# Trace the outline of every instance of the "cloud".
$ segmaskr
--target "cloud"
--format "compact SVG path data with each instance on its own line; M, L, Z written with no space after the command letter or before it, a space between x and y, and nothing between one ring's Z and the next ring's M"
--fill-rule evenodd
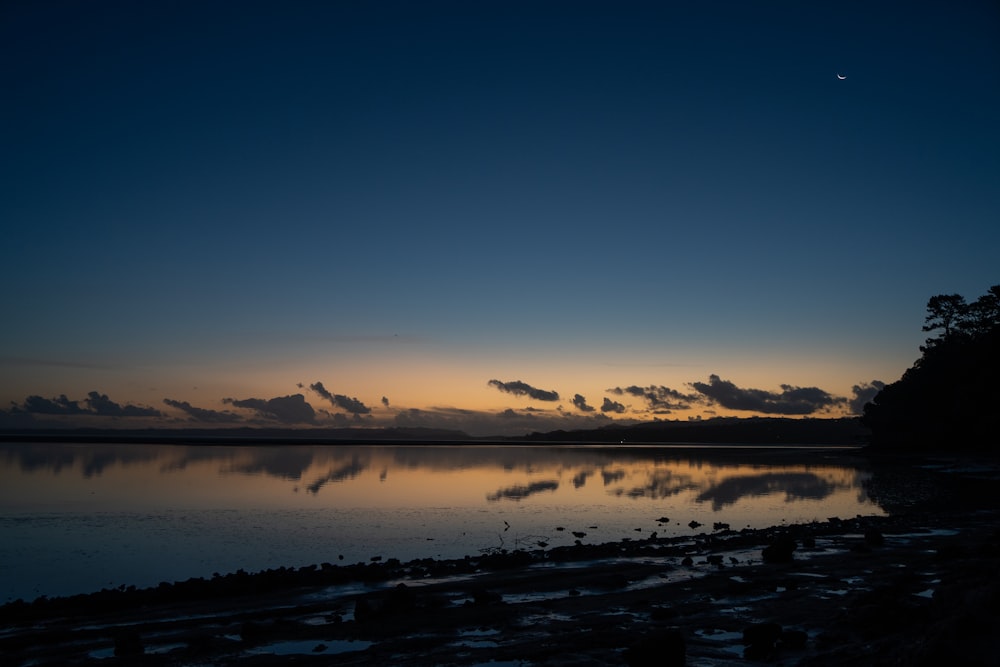
M288 424L299 423L315 423L315 412L311 405L306 402L302 393L288 396L271 398L266 400L257 398L242 399L224 398L223 403L230 404L236 407L254 410L259 416Z
M86 415L112 417L162 417L163 413L154 408L126 404L122 405L113 401L106 395L92 390L83 401L76 401L68 399L64 393L57 398L49 399L35 395L28 396L21 405L14 404L11 412L26 414L53 415Z
M571 402L578 409L583 412L592 412L596 409L594 407L587 404L586 398L579 394L575 394Z
M230 423L242 421L242 417L234 413L200 408L192 405L185 401L180 401L166 398L162 401L169 406L178 409L188 414L193 421L209 423Z
M489 386L493 386L502 392L509 393L518 396L526 395L533 399L543 401L559 401L559 396L557 392L538 389L531 386L519 380L507 382L491 379L488 383Z
M358 399L349 397L344 395L334 394L328 391L321 382L318 381L308 386L310 389L327 400L335 407L341 408L345 411L356 415L361 414L367 414L371 413L371 409Z
M121 405L109 399L107 395L101 394L95 391L90 391L85 401L93 413L101 416L122 417L160 417L164 415L158 410L150 407L141 407L133 405Z
M877 394L885 387L885 383L878 380L874 380L870 383L863 382L852 387L854 398L850 399L849 404L851 414L857 415L862 414L865 404L872 401Z
M806 415L844 403L846 399L834 396L816 387L801 388L783 384L781 394L758 389L741 389L731 382L723 380L715 373L709 377L709 383L695 382L690 385L710 401L729 409L760 412L765 414Z
M601 410L604 414L610 412L620 414L624 413L626 410L626 406L618 402L613 401L605 396Z
M702 402L702 397L698 394L686 394L662 385L652 385L645 387L633 385L624 388L618 387L606 390L610 393L617 395L629 395L644 399L647 403L650 410L662 413L668 413L675 410L685 410L691 408L691 403Z
M65 394L61 394L58 398L48 399L36 395L28 396L20 406L14 405L14 411L34 414L57 415L71 415L88 414L88 411L80 406L78 401L72 401L67 398Z
M388 398L385 396L381 397L381 401L384 407L389 407L390 403Z

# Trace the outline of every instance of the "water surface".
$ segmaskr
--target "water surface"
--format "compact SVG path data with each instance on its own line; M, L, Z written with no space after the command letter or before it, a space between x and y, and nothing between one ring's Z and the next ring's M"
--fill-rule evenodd
M716 523L728 523L733 529L884 513L864 491L869 472L841 462L810 464L739 463L685 450L518 446L232 446L11 444L0 446L0 602L134 585L141 587L219 573L321 563L352 563L381 558L458 558L491 549L540 548L617 540L711 532Z

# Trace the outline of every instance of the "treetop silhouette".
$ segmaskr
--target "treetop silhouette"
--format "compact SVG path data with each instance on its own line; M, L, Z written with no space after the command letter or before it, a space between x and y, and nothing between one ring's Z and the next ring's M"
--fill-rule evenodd
M923 331L934 333L920 348L922 355L897 382L887 385L865 406L862 421L872 432L871 445L877 448L923 451L934 450L989 452L1000 452L994 442L1000 432L1000 385L997 380L1000 369L1000 285L993 285L984 295L969 304L960 294L935 295L929 299Z

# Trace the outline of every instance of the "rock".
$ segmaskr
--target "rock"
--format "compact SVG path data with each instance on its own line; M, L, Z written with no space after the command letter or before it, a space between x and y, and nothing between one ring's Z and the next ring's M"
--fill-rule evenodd
M758 645L749 645L744 648L743 655L744 659L749 660L767 660L774 651L774 647L762 644Z
M114 641L114 655L117 657L126 657L144 655L144 648L137 632L125 630L115 636Z
M381 597L371 596L358 598L355 602L355 620L359 623L364 623L371 620L387 616L401 615L410 612L416 608L416 595L405 584L401 583Z
M783 630L780 635L779 638L780 643L784 646L795 649L805 649L808 640L808 636L806 632L801 630Z
M683 634L678 628L667 628L647 635L625 650L623 656L630 667L683 667L686 662L686 646Z
M251 621L246 621L241 625L239 633L241 640L248 643L254 643L260 640L260 639L263 634L263 629L259 624Z
M956 559L967 557L967 550L965 546L961 544L944 544L937 547L936 552L936 559L940 561L952 561Z
M771 622L765 623L756 623L744 629L743 633L744 653L744 658L750 660L766 660L773 654L776 644L782 633L782 629L779 624Z
M714 522L713 529L718 531L721 530L730 530L730 524L722 522Z
M651 618L655 621L662 621L676 618L678 614L676 610L668 607L655 606L650 609Z
M355 602L354 617L356 622L360 623L364 623L372 619L376 616L378 609L376 603L372 600L365 598L358 598Z
M383 605L383 612L389 614L398 614L410 611L416 607L416 595L406 584L400 583L394 588L388 594Z
M872 528L865 530L864 537L866 545L870 547L880 547L884 545L884 537L880 530Z
M694 561L693 560L690 556L686 556L680 563L684 566L692 566Z
M784 563L793 561L793 553L797 547L795 540L787 536L781 536L776 539L769 546L764 548L762 552L762 558L765 563Z
M586 533L581 531L573 531L572 534L577 538L582 538L586 536Z
M498 593L484 589L477 589L472 594L474 604L480 605L493 604L502 602L502 596Z
M778 623L770 622L764 622L760 623L755 623L746 627L743 631L743 643L746 645L763 644L767 644L773 647L780 637L782 633L782 628Z
M702 525L702 524L694 520L690 521L692 522L689 522L688 526L693 529L696 529Z

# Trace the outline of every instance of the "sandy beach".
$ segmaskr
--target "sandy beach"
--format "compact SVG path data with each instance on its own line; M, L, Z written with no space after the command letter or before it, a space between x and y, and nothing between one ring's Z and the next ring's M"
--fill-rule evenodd
M627 541L524 551L497 551L457 560L383 561L222 575L143 590L121 590L0 607L0 648L8 665L103 664L183 665L370 664L459 665L731 665L756 661L786 665L889 664L994 664L1000 590L995 574L1000 563L1000 513L988 493L997 484L994 468L951 461L924 462L920 466L934 486L932 491L892 487L892 470L914 462L885 464L881 490L892 513L887 517L831 517L826 521L753 530L720 525L696 527L691 537L661 538L649 533Z

